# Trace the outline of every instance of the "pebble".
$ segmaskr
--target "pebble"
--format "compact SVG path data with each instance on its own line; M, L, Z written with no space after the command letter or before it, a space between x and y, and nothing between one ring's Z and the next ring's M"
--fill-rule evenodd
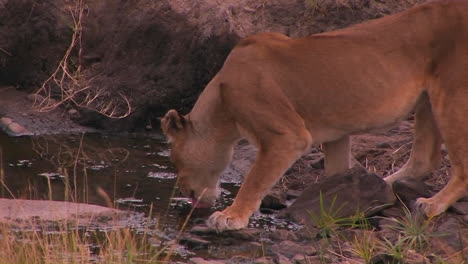
M213 229L208 227L205 225L195 225L197 226L193 226L189 231L191 233L197 235L203 235L216 234L216 230Z
M9 125L14 121L10 118L6 117L2 117L1 119L0 117L0 122L3 126L8 127L8 125Z
M209 241L193 235L184 235L184 236L180 238L180 244L186 245L189 249L195 249L206 248L212 243Z

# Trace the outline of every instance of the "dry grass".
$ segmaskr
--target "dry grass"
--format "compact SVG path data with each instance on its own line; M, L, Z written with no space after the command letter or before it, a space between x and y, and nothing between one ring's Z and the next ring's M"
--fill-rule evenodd
M164 257L165 248L161 249L152 245L148 238L154 231L149 228L139 235L129 228L125 228L113 230L84 230L76 226L71 226L64 223L51 230L49 226L39 224L37 228L30 229L22 227L12 229L10 225L4 225L0 227L0 264L57 264L61 263L74 264L100 263L111 264L142 263L163 263L168 260Z
M83 78L81 65L82 49L81 45L83 30L82 24L85 14L86 7L83 0L76 0L68 9L73 22L71 26L73 32L71 41L64 55L56 69L52 74L42 85L36 94L34 105L36 109L42 112L46 112L56 109L58 106L69 103L80 108L85 108L99 113L110 118L124 118L131 114L133 110L129 99L124 95L120 93L116 96L110 97L105 90L90 85L88 80ZM77 52L76 56L72 55Z

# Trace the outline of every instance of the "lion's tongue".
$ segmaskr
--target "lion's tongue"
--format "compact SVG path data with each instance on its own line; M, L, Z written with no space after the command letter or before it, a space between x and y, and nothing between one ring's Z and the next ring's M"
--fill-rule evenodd
M211 204L209 203L203 202L194 198L192 198L192 206L195 208L207 208L211 207Z

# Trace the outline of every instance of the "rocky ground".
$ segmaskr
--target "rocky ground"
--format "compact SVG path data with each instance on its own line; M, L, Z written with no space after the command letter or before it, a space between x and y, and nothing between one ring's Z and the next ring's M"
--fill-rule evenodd
M12 86L0 86L0 126L3 131L11 136L35 135L73 133L90 132L97 130L79 125L74 121L80 114L73 108L59 107L49 111L41 111L40 103L46 98L33 94L29 94L19 90Z
M399 169L408 158L411 147L413 122L411 118L387 132L361 135L353 137L352 153L369 173L354 168L342 177L325 178L323 174L323 155L319 147L297 161L288 171L263 202L261 211L285 216L307 225L296 231L280 229L275 231L249 228L245 230L219 234L215 234L202 227L195 227L185 239L193 242L191 246L211 247L221 236L242 238L253 247L258 247L259 257L255 259L240 256L227 260L208 260L201 258L193 258L191 263L201 264L238 263L448 263L458 264L467 262L468 257L468 199L463 199L450 208L448 212L428 223L421 219L415 211L405 212L406 207L411 210L414 202L418 197L429 197L442 188L448 180L450 168L448 158L445 152L439 169L428 176L424 182L396 182L393 188L399 199L389 196L387 187L381 179ZM397 254L384 245L385 238L396 246L399 238L407 236L415 236L418 231L407 229L422 227L426 223L428 228L418 234L428 239L427 244L420 247L408 247L402 251L402 258L398 259ZM236 148L234 171L242 171L243 166L253 160L254 152L249 145L242 144ZM356 220L358 201L362 205L367 197L371 210L362 213L368 216L365 229L360 224L348 225L340 221L350 217ZM330 205L330 200L324 202L325 212L321 210L317 189L322 189L324 199L339 195L334 205ZM373 247L373 255L367 261L358 253L365 247ZM349 175L357 175L358 191L352 187L357 182ZM420 219L404 223L404 219ZM203 243L194 242L199 238Z

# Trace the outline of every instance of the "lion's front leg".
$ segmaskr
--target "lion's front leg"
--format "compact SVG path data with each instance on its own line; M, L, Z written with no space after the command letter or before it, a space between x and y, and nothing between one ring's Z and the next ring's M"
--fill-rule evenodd
M253 167L245 178L243 183L232 205L221 212L216 212L211 215L207 222L208 226L220 231L241 229L248 225L249 218L258 208L263 198L266 194L296 159L298 159L309 145L310 140L300 140L300 144L297 140L286 140L281 144L275 144L276 147L270 146L265 149L260 149Z

